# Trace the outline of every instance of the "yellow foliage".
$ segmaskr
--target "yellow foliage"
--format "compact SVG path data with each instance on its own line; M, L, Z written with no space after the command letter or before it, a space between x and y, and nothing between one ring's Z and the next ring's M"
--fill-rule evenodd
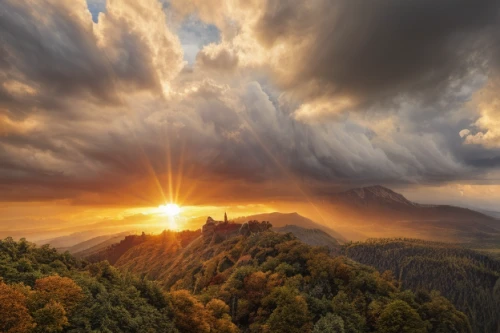
M46 304L52 301L59 302L64 307L65 311L71 311L80 301L83 297L82 289L71 279L69 278L57 276L50 276L36 280L35 287L35 292L34 299L37 304Z

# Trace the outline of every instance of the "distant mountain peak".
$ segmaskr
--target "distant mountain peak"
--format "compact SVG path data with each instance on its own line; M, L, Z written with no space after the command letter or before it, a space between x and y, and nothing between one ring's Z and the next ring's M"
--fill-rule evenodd
M354 200L359 203L372 202L376 202L390 204L400 204L410 206L415 206L416 204L412 202L407 199L402 195L390 189L380 185L376 185L367 187L355 188L338 194L340 197L349 200Z

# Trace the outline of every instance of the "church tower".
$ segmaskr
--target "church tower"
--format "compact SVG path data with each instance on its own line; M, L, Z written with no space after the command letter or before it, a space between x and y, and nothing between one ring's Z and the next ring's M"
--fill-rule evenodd
M226 211L224 214L224 222L227 223L228 221Z

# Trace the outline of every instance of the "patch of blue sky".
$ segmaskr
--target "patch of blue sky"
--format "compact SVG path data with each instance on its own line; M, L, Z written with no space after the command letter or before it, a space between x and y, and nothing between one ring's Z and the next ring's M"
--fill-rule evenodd
M216 43L220 41L220 32L216 26L211 24L207 24L203 22L195 15L191 15L186 17L179 28L177 33L182 45L184 52L184 59L191 65L195 62L196 56L201 49L206 45L212 43Z
M184 59L190 65L194 64L198 52L206 45L212 43L216 43L220 41L220 33L218 29L215 25L203 23L198 17L199 16L193 14L186 17L177 29L177 33L181 43L184 53ZM97 23L99 14L106 11L106 0L87 0L88 9L91 12L93 21ZM168 0L160 0L166 13L170 5Z
M97 23L99 13L107 11L106 10L106 0L87 0L87 4L88 8L92 15L92 18L95 23Z

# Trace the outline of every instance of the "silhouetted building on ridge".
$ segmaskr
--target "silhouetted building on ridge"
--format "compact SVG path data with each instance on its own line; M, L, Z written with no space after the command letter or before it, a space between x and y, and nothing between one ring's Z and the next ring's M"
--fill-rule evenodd
M264 232L272 228L272 224L267 221L260 222L255 220L240 224L233 221L229 221L226 211L224 214L224 221L216 221L211 216L207 217L206 223L202 227L201 232L204 237L209 238L214 236L220 239L226 239L229 237L234 236L240 234L246 236L256 233Z

